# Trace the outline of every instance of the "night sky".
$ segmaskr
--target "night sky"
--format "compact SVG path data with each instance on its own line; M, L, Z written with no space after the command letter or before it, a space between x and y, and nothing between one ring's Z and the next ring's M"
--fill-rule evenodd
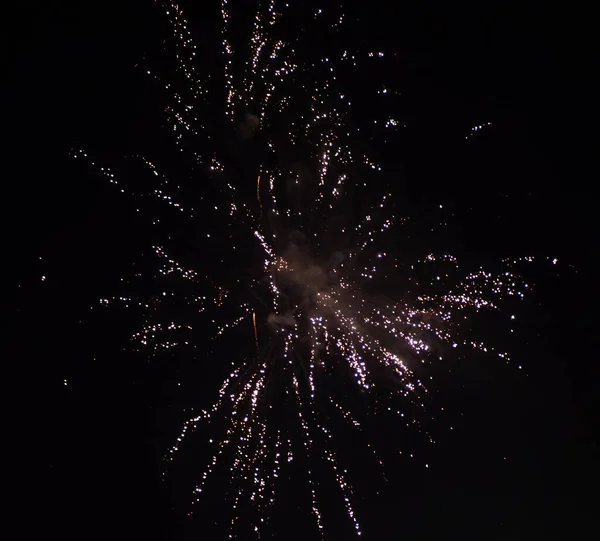
M594 339L597 320L595 213L596 167L590 165L593 130L590 126L591 35L584 14L527 2L500 2L477 7L421 2L402 8L375 0L348 3L346 41L362 51L385 51L389 68L355 78L353 118L386 171L394 171L395 192L411 215L426 218L441 205L456 217L447 235L423 239L425 253L442 249L473 261L532 255L557 258L560 264L535 272L535 288L519 310L520 327L510 349L522 372L492 360L467 363L440 390L436 400L450 411L448 420L438 426L435 446L388 427L390 446L409 437L420 463L400 459L377 497L360 491L356 509L366 540L492 539L570 539L595 531L593 517L597 504L598 367ZM160 50L161 21L152 2L28 3L6 18L3 179L1 200L3 241L2 358L7 369L9 501L19 525L9 539L225 539L218 523L229 511L207 498L203 512L216 518L207 522L186 518L177 482L161 483L162 457L180 430L179 400L171 391L179 360L172 365L123 350L135 324L127 312L112 318L89 314L98 299L115 295L138 254L154 242L142 216L112 186L68 155L73 146L122 156L145 148L148 155L174 163L161 126L162 100L134 64ZM314 532L303 513L304 497L293 480L283 486L283 505L276 519L279 539L314 539ZM208 39L220 31L218 6L183 5L194 30ZM369 76L380 76L404 96L397 109L390 112L366 90ZM384 142L368 138L368 125L387 113L407 123ZM354 539L346 516L332 505L326 539ZM374 471L357 468L357 486L369 486ZM494 123L468 139L472 126ZM219 53L206 52L207 62L219 65Z

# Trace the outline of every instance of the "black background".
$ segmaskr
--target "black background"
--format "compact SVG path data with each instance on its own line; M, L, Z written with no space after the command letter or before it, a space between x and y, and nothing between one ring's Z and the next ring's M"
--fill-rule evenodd
M403 198L417 217L442 203L458 215L453 242L459 252L490 257L537 254L557 257L562 265L536 277L537 288L526 308L515 358L526 367L527 376L491 366L466 373L463 383L442 393L458 424L427 452L428 469L401 462L382 498L362 501L356 508L365 517L365 539L562 539L593 531L592 514L597 498L597 367L592 341L596 320L595 168L589 159L593 132L589 110L592 66L590 25L575 7L562 11L529 2L486 3L485 7L419 2L417 9L370 1L367 7L350 5L349 24L361 48L397 54L389 77L409 104L395 115L409 124L386 148L378 149L386 168L401 171ZM67 153L73 145L129 151L133 140L152 144L152 101L133 65L152 48L159 22L151 3L69 2L54 6L30 1L5 17L4 154L1 191L4 276L2 323L6 394L9 500L19 522L14 538L219 538L217 532L190 526L173 508L171 497L158 480L161 456L177 429L169 420L162 372L142 357L121 352L129 325L84 326L88 308L131 268L131 254L150 238L130 207L104 181L96 181L73 164ZM207 30L218 23L218 10L192 6L192 23ZM366 97L357 109L357 123L381 113ZM284 531L278 538L303 538L301 524L283 519ZM464 145L471 126L490 120L495 124ZM337 539L348 538L341 525Z

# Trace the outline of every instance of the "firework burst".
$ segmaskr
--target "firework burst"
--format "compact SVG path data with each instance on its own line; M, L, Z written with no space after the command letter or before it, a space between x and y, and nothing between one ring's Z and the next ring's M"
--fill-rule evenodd
M484 311L495 312L504 296L522 297L527 285L508 267L494 274L481 269L461 274L456 256L427 254L419 258L398 258L398 238L411 221L397 216L389 183L374 159L361 149L349 120L351 105L338 87L336 65L354 61L359 52L331 50L331 56L314 56L314 48L305 46L308 23L336 31L344 19L315 10L306 18L276 0L260 3L252 15L233 16L229 1L222 0L222 74L207 74L200 58L207 52L197 49L182 11L176 4L159 2L172 31L164 45L176 63L168 77L144 68L170 94L166 123L193 178L202 178L203 189L189 188L190 179L168 179L154 162L139 156L135 160L148 179L146 192L131 188L112 168L93 164L113 183L139 200L154 198L171 209L173 217L155 213L152 222L177 224L173 235L189 235L206 262L188 265L171 255L166 241L153 247L156 263L145 295L101 300L102 305L118 302L141 310L145 322L131 340L155 356L172 349L193 351L208 335L205 363L234 339L239 353L232 360L212 405L191 415L166 458L170 464L192 433L210 433L213 422L222 434L206 440L214 450L194 489L195 508L215 470L226 464L231 482L228 497L233 509L230 536L235 536L242 507L256 510L251 527L258 537L267 527L286 466L299 454L306 456L306 476L315 528L322 538L325 532L318 478L311 463L326 463L337 486L346 512L358 536L362 533L354 508L350 473L339 465L334 438L336 425L347 424L361 434L372 415L385 414L421 431L431 440L420 416L429 395L421 367L442 360L446 351L463 348L490 353L508 361L507 353L486 345L469 333L472 317ZM365 414L354 413L352 396L361 396ZM374 445L367 444L376 462L384 467ZM394 129L402 123L392 118L384 125ZM383 53L365 52L363 56L377 60ZM90 158L85 151L76 151L74 156Z

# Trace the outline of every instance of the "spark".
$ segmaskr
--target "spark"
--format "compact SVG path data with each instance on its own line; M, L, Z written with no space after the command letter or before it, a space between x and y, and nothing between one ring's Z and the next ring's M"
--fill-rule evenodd
M259 345L257 328L256 323L256 313L254 312L252 313L253 325L254 335L256 344L257 352L261 351L260 350L260 346Z
M492 126L493 122L486 122L486 123L478 125L472 127L470 133L464 139L468 139L472 137L480 132L485 128Z
M260 175L258 175L257 178L256 191L257 201L259 205L261 214L262 214L262 204L260 196Z

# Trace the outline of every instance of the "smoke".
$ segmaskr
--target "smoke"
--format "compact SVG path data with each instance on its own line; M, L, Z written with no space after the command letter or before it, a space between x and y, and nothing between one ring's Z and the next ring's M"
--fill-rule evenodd
M252 138L254 134L260 123L259 118L255 115L250 113L246 113L243 118L237 125L237 134L239 138L244 139L248 139Z
M268 325L274 328L287 327L292 327L296 326L296 321L294 317L290 314L283 314L270 313L267 318Z
M289 236L289 242L286 248L283 252L283 259L286 263L284 276L283 279L295 285L299 296L307 298L317 292L327 288L328 282L328 276L327 267L322 265L317 262L311 253L311 248L305 236L302 232L296 230L291 232Z

